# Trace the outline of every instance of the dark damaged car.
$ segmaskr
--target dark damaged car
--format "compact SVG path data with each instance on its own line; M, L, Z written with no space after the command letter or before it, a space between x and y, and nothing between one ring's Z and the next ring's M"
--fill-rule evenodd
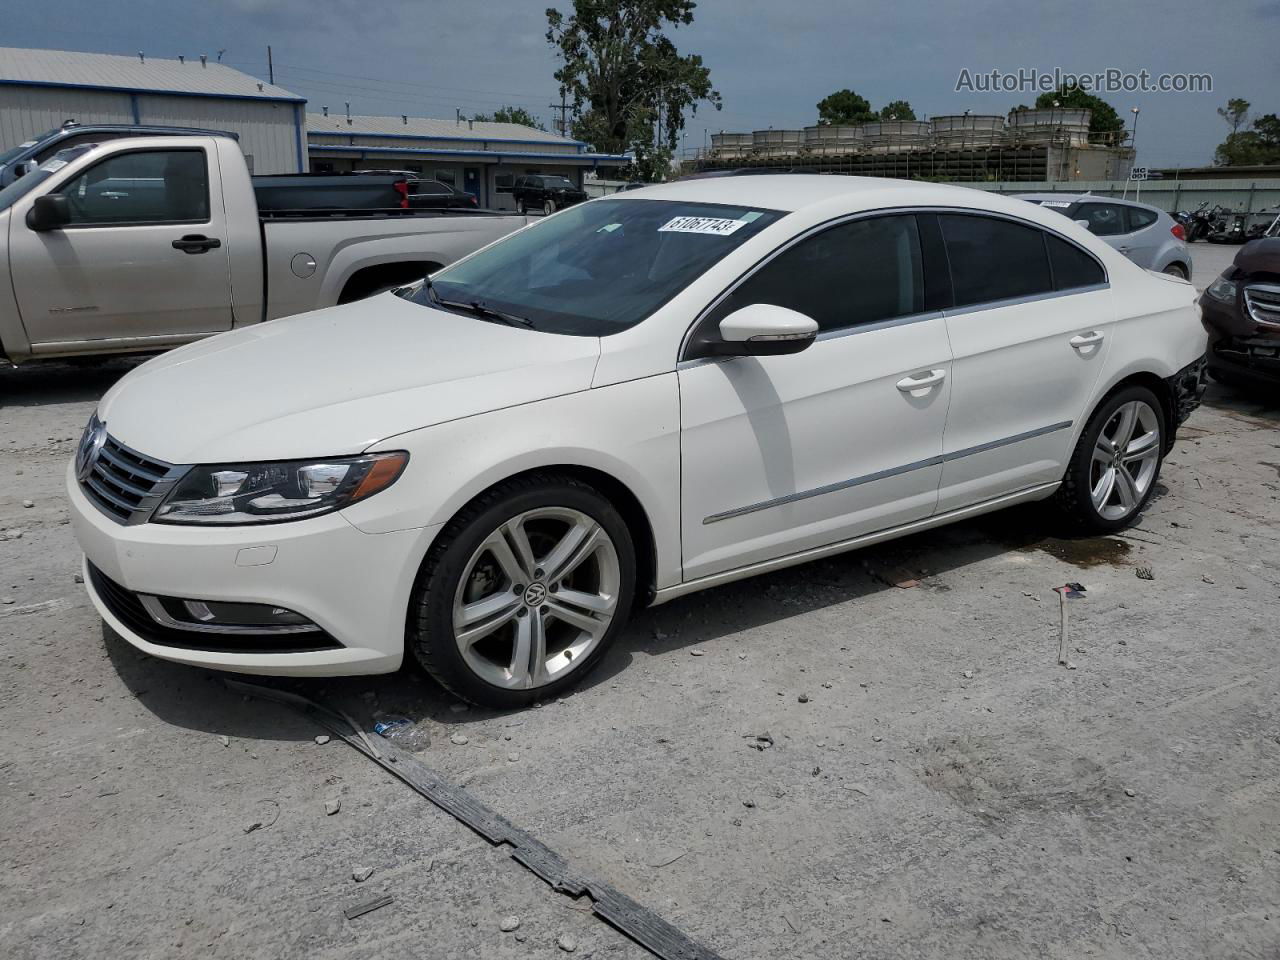
M1204 324L1209 334L1208 364L1211 375L1224 384L1266 393L1273 397L1280 396L1280 237L1253 241L1241 248L1231 266L1206 289L1199 299Z

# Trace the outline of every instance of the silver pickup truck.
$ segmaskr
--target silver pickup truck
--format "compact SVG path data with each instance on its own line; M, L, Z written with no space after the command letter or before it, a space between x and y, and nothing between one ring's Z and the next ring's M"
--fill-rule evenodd
M482 211L328 208L261 211L244 158L234 138L212 134L125 137L63 149L0 190L0 356L15 364L40 359L158 351L226 330L353 300L415 280L525 225L525 218Z

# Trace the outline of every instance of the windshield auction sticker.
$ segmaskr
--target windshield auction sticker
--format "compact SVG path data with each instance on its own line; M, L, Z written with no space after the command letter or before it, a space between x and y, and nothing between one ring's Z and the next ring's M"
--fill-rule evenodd
M682 216L673 218L665 224L659 228L658 232L674 232L726 236L746 225L746 221L740 220L715 218Z

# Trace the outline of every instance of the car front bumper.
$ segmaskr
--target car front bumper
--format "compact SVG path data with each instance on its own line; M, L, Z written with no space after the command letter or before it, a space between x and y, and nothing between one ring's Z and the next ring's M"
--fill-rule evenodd
M109 627L135 647L156 657L191 665L245 673L288 676L325 676L382 673L397 670L403 658L406 614L417 570L433 529L419 529L369 535L356 528L339 513L287 523L217 528L146 523L125 526L104 515L83 493L70 466L66 478L72 526L85 557L85 585L92 602ZM204 601L264 604L286 608L312 621L321 631L289 639L273 638L256 645L253 637L228 639L213 632L189 633L151 622L137 597L141 594Z

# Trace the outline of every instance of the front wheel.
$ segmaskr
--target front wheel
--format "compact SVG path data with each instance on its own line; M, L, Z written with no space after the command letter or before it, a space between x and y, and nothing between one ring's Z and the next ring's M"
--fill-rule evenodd
M430 551L419 576L409 616L409 643L421 665L442 685L467 701L501 709L524 706L553 696L581 679L598 663L622 627L634 596L636 568L633 542L624 520L608 500L579 480L569 476L537 475L503 483L469 505L448 525Z
M1159 401L1149 389L1138 385L1122 389L1105 400L1092 416L1081 435L1055 499L1056 506L1075 527L1094 533L1114 532L1132 523L1153 494L1164 454L1164 422Z

